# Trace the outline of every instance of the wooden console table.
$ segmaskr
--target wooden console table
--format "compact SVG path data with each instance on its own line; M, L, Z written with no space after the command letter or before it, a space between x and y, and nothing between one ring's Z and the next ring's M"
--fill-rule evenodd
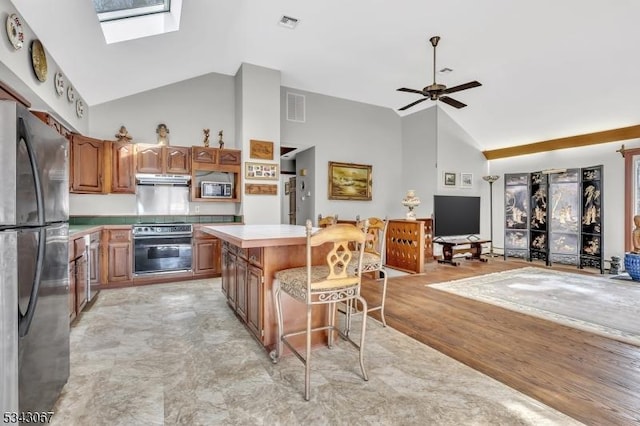
M482 244L491 242L491 240L485 239L472 240L468 239L450 239L446 240L441 239L433 241L443 246L443 259L439 259L437 263L445 263L458 266L459 262L453 260L454 247L465 245L469 245L471 253L472 254L466 258L473 260L478 260L483 262L487 262L486 258L481 257L482 251Z

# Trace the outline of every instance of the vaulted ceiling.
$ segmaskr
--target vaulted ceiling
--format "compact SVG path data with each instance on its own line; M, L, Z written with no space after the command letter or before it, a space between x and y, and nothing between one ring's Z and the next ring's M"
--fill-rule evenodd
M105 44L91 1L12 0L15 6L89 105L95 105L207 73L235 74L242 62L280 70L284 86L396 109L421 97L396 91L398 87L422 88L432 82L432 49L428 38L439 34L437 69L448 67L454 72L436 75L436 81L451 87L474 79L483 85L451 96L469 105L461 110L440 104L485 150L632 125L640 123L640 24L640 2L633 0L541 0L524 3L511 0L324 0L315 2L296 0L184 0L179 31L110 45ZM300 19L295 31L276 25L283 14ZM409 114L434 105L430 100L400 114Z

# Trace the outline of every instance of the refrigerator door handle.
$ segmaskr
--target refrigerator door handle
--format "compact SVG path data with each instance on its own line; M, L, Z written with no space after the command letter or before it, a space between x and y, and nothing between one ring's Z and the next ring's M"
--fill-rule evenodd
M33 318L38 300L39 289L41 282L42 272L44 260L46 243L46 232L45 228L40 228L38 240L39 242L36 263L36 268L34 278L34 282L32 287L29 301L26 313L22 314L18 308L19 321L18 325L19 335L20 338L24 337L28 334Z
M38 170L39 170L34 149L32 144L31 139L23 118L21 116L18 120L18 137L17 141L18 145L23 140L27 151L34 180L38 220L38 224L42 226L45 224L44 199L42 184Z

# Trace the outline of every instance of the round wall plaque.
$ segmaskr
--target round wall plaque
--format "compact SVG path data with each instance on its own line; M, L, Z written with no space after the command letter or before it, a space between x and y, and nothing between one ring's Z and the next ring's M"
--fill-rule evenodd
M31 52L32 66L36 76L39 81L45 82L47 78L47 61L45 51L42 44L39 40L34 40L31 45Z

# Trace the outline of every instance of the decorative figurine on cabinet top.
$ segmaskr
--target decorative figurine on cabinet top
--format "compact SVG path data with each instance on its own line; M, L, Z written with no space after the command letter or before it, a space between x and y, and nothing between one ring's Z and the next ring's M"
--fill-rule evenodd
M416 214L414 208L421 204L419 197L417 197L414 190L408 190L406 195L402 201L402 205L403 205L409 209L408 213L406 215L406 220L416 220Z
M157 143L160 145L169 145L169 134L170 132L166 124L162 123L157 126L156 132L158 136L157 137Z
M118 142L129 142L132 140L132 136L130 136L125 126L121 126L118 132L115 136Z
M219 147L220 149L224 149L224 142L222 138L223 138L223 130L220 130L218 134L219 138L218 143L219 143Z
M208 129L203 129L204 136L204 140L203 141L204 147L209 147L210 129L206 128Z

